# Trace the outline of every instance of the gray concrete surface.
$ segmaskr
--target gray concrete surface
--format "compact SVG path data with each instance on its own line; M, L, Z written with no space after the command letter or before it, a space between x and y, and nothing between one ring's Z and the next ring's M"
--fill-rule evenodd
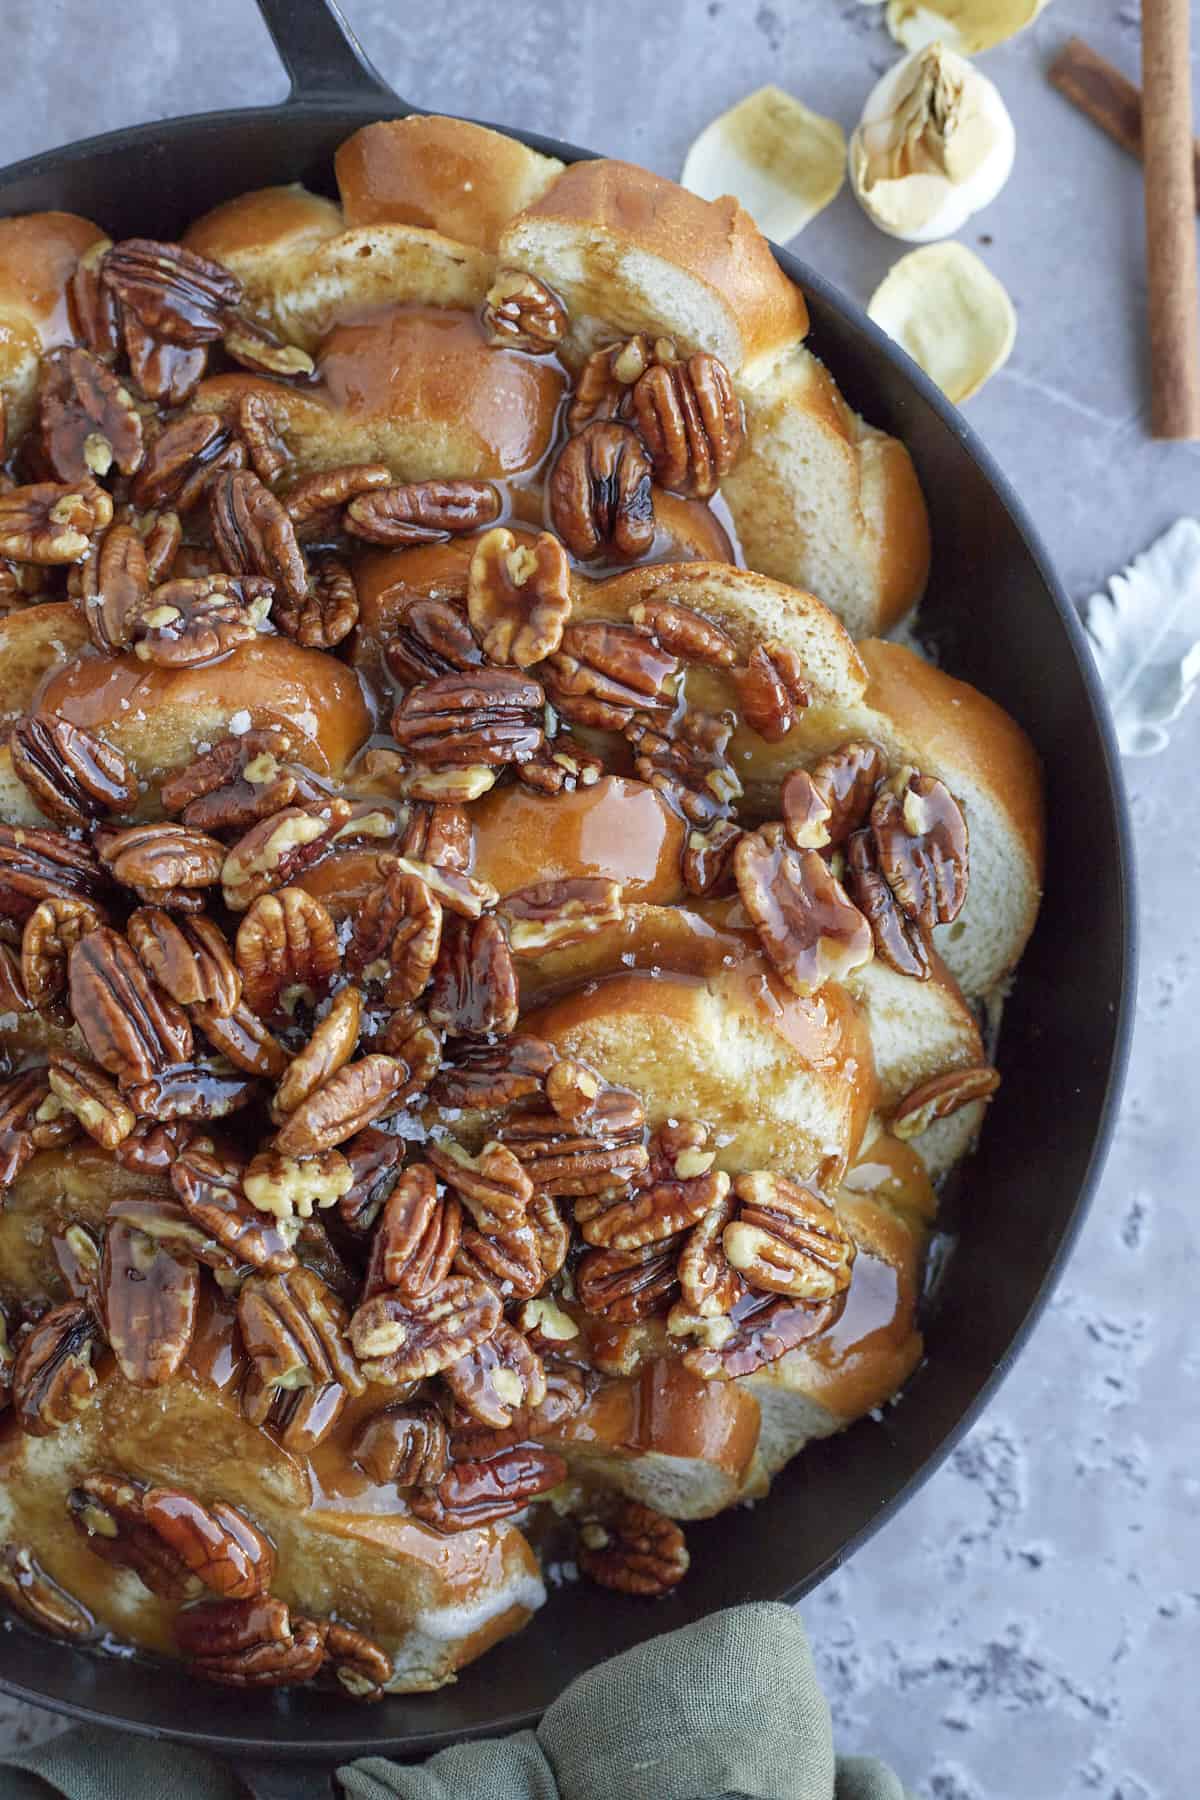
M898 1519L804 1606L844 1748L877 1750L925 1800L1166 1800L1196 1791L1200 1747L1194 1677L1200 1662L1200 1341L1197 1337L1196 1123L1200 1053L1200 924L1194 771L1200 758L1200 703L1179 724L1165 756L1128 765L1140 860L1145 954L1135 1053L1121 1128L1096 1207L1053 1306L992 1408L956 1454ZM1146 345L1140 185L1137 167L1065 106L1043 78L1051 54L1074 31L1136 75L1139 23L1135 0L1054 0L1033 29L983 59L1016 119L1019 158L1009 188L964 234L1010 289L1021 317L1015 355L967 412L1029 504L1069 589L1079 599L1183 512L1200 513L1200 446L1157 446L1146 437ZM561 135L676 175L689 140L716 112L771 79L852 126L868 87L896 53L875 9L847 0L737 5L731 0L669 0L634 8L455 0L431 8L347 0L347 11L379 68L413 102ZM81 0L9 0L5 7L6 95L0 114L0 163L74 137L136 120L281 98L286 86L250 0L162 0L103 12ZM802 236L802 254L863 301L899 250L871 229L846 191ZM46 1717L0 1705L0 1738L46 1731Z

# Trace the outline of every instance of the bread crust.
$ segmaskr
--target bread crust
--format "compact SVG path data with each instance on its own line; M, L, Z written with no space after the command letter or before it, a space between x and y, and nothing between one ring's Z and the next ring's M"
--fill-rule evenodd
M396 222L426 228L483 251L496 253L502 228L513 213L536 203L564 166L556 159L547 157L506 136L470 122L438 115L423 115L366 125L341 145L335 155L335 170L347 227Z

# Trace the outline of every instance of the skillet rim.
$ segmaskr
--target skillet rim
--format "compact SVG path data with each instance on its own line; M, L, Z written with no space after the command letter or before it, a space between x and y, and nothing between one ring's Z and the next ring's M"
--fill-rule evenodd
M893 1517L942 1465L994 1399L1050 1300L1083 1226L1111 1146L1130 1055L1137 992L1138 920L1133 834L1121 764L1107 703L1081 624L1024 504L976 432L910 357L872 322L854 301L793 253L771 242L772 253L786 274L850 327L857 339L852 354L888 363L923 400L973 463L1007 515L1066 634L1096 732L1117 864L1119 977L1106 1079L1088 1160L1075 1200L1029 1305L992 1370L931 1452L870 1516L815 1568L772 1595L776 1600L792 1604L817 1587ZM54 176L101 153L163 147L194 135L281 123L291 127L341 121L347 133L373 120L427 111L393 96L381 85L338 94L308 95L295 90L278 105L198 113L119 129L44 151L0 170L0 218L6 191L19 182ZM356 1735L313 1740L149 1724L80 1701L47 1696L0 1671L0 1693L80 1721L271 1764L338 1763L363 1753L364 1740ZM530 1727L542 1716L539 1710L524 1710L456 1730L409 1733L370 1742L370 1753L424 1756L446 1745ZM566 162L595 159L600 153L540 134L486 121L472 120ZM0 1652L23 1639L26 1629L17 1624L0 1633ZM293 1720L277 1715L279 1726L294 1730ZM669 1619L641 1641L671 1628Z

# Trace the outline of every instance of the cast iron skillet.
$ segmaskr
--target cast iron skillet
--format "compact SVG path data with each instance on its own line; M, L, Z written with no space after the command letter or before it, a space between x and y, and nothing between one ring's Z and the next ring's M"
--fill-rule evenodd
M855 408L908 443L933 515L934 569L921 621L946 666L1001 702L1030 732L1045 762L1051 830L1044 908L1005 1015L998 1057L1004 1079L952 1221L960 1237L929 1313L927 1358L895 1408L803 1453L756 1509L688 1528L693 1570L674 1598L657 1606L607 1595L581 1604L571 1591L553 1593L534 1623L436 1694L394 1698L370 1709L309 1693L253 1695L198 1689L178 1668L90 1655L15 1628L0 1634L0 1689L75 1716L177 1738L233 1756L263 1793L327 1792L327 1774L294 1766L300 1759L325 1767L359 1753L423 1754L458 1738L528 1725L579 1671L649 1635L746 1598L798 1598L836 1568L938 1465L992 1394L1045 1303L1077 1230L1108 1146L1127 1050L1134 984L1134 907L1129 833L1113 739L1080 629L1020 502L960 417L905 355L794 255L776 255L806 294L812 319L811 341ZM43 155L0 173L0 214L60 207L93 218L111 234L174 237L211 205L250 188L298 179L331 193L333 150L362 123L409 112L368 64L335 7L320 0L258 0L293 85L283 105L130 128ZM513 133L539 150L573 161L588 153L531 134Z

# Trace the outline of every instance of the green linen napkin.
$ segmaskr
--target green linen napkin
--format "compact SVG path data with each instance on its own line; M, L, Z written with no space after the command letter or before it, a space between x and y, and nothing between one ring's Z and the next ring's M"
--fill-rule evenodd
M757 1604L722 1612L636 1647L580 1676L548 1709L536 1731L451 1747L420 1765L401 1765L369 1757L337 1771L349 1800L724 1800L907 1800L896 1776L872 1758L835 1759L830 1720L799 1615L784 1605ZM227 1765L195 1751L99 1729L79 1729L0 1765L0 1800L164 1800L236 1800L242 1789Z

